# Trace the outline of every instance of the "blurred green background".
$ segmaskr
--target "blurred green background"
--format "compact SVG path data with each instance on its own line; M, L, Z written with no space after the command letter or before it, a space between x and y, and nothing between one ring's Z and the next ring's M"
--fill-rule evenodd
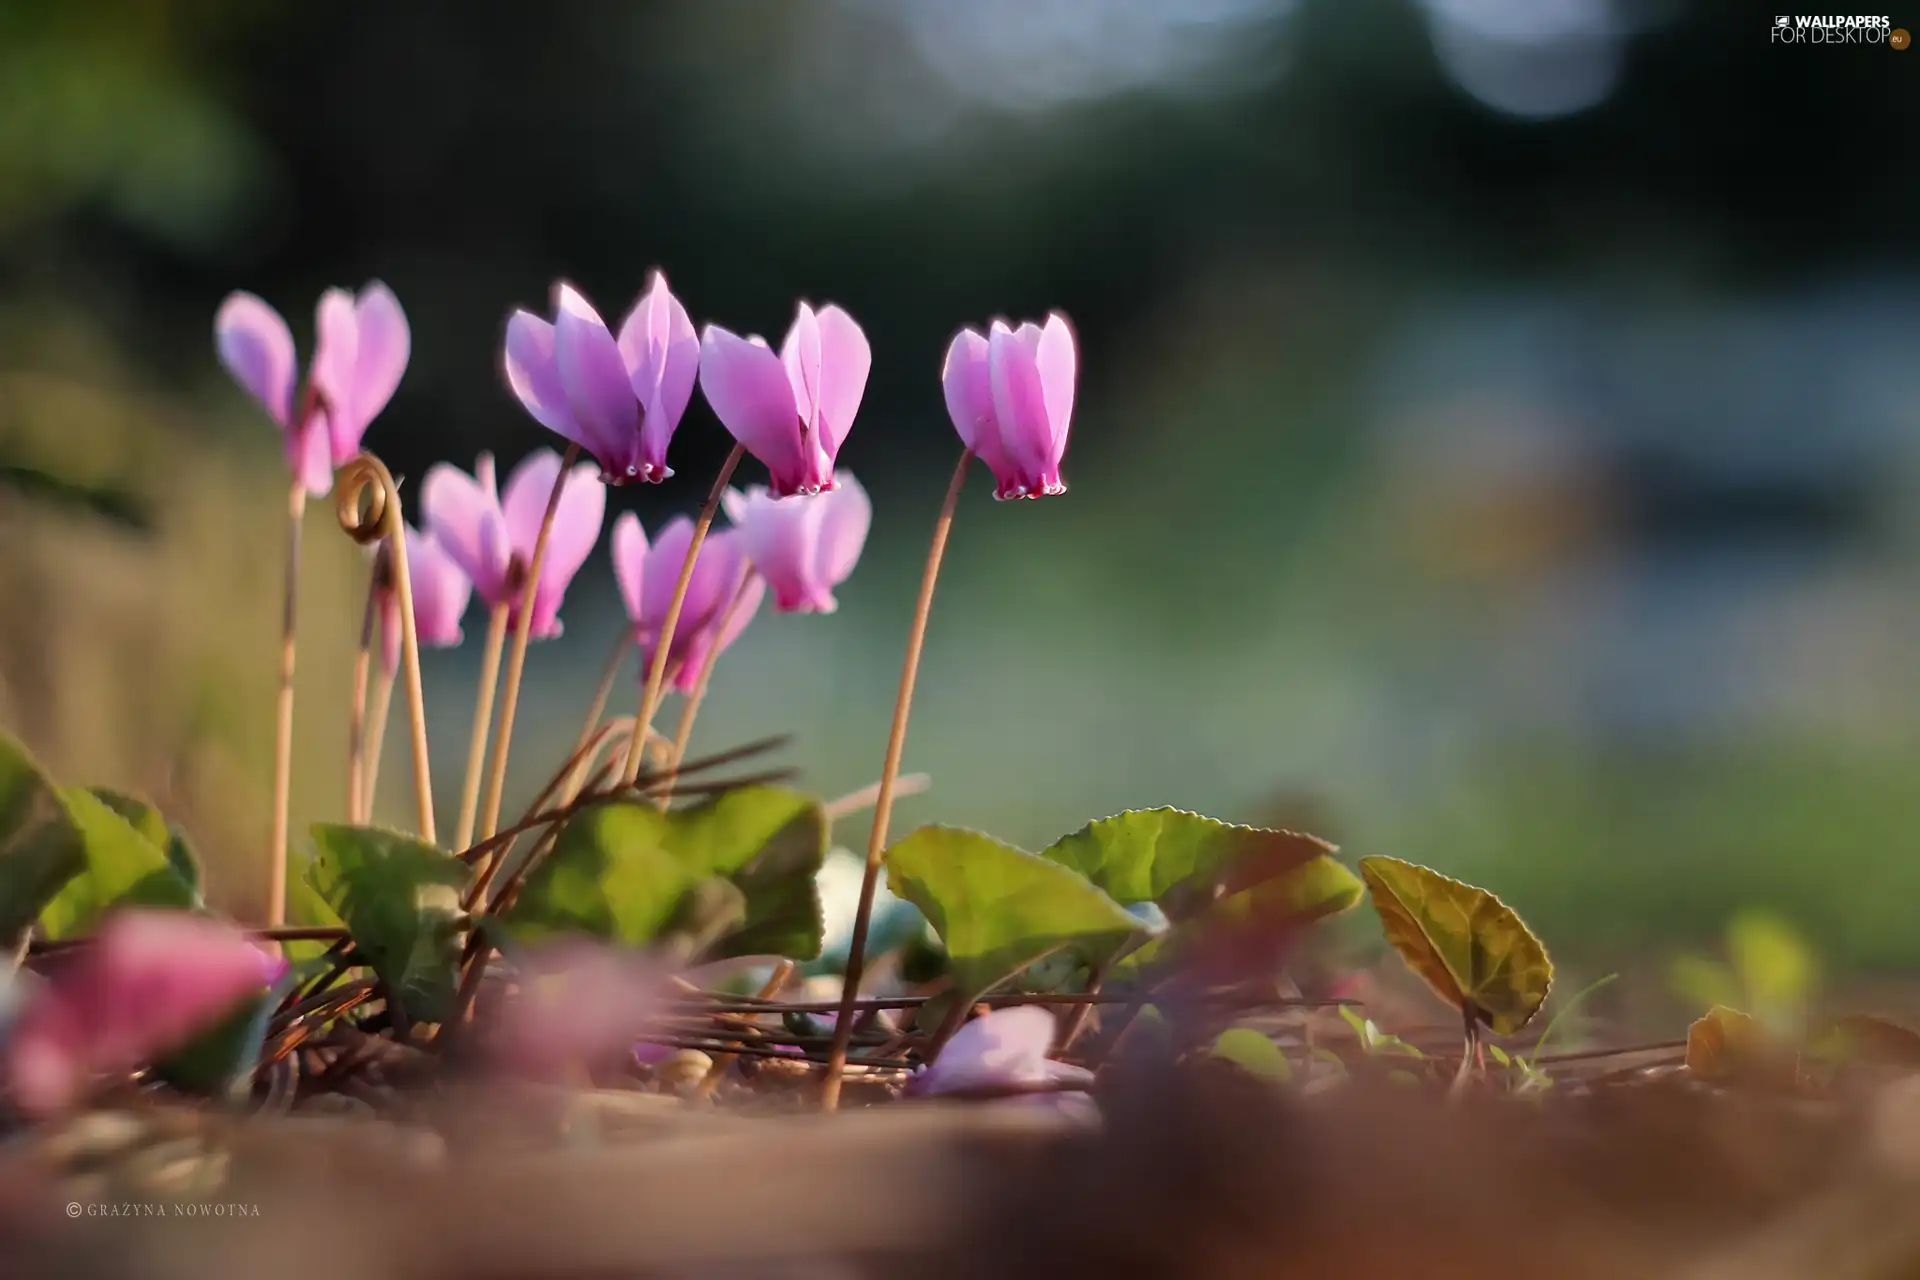
M412 319L413 365L367 442L405 476L491 448L507 463L550 441L506 393L496 364L504 317L566 275L616 315L659 264L698 320L779 336L798 296L846 305L872 338L874 378L842 461L875 496L869 551L831 618L763 616L719 669L698 746L791 731L790 761L827 795L876 776L919 562L955 447L937 384L944 342L958 324L1065 309L1080 331L1083 376L1063 499L996 506L978 472L955 525L906 760L935 779L895 820L974 824L1031 847L1118 808L1171 803L1242 821L1287 821L1488 884L1581 968L1634 967L1710 945L1740 906L1772 907L1860 978L1920 964L1920 518L1920 199L1910 151L1920 120L1920 52L1770 44L1770 12L1682 0L714 0L694 4L0 0L0 716L67 776L145 789L195 827L231 907L255 910L266 815L284 492L275 433L214 361L210 317L228 289L251 288L283 309L305 351L320 289L386 279ZM346 689L366 570L322 505L310 511L302 628L296 828L343 805ZM514 795L524 800L570 743L620 619L604 554L575 582L561 639L535 647L515 754ZM442 812L456 799L481 619L463 650L426 655ZM729 441L698 400L674 444L675 482L613 499L653 523L697 504ZM404 735L394 733L380 808L406 821Z

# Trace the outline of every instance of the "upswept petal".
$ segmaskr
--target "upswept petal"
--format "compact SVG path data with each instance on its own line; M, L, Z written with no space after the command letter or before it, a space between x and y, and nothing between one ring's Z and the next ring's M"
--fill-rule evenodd
M548 549L536 595L536 634L555 637L561 632L556 618L567 588L583 566L597 544L605 513L606 491L595 466L583 464L573 468L567 477L550 535Z
M317 410L303 427L291 429L286 433L286 449L289 465L303 487L313 496L325 496L330 490L334 474L334 468L329 438L329 427L324 413Z
M1049 471L1056 470L1065 452L1074 402L1077 377L1077 357L1076 342L1069 323L1063 314L1054 312L1049 314L1036 347L1035 356L1046 414L1051 433L1047 455Z
M641 607L636 622L644 629L657 632L663 622L692 541L693 521L684 516L676 516L668 521L653 537L640 598Z
M1011 465L1001 441L999 425L995 416L990 369L990 344L987 338L970 329L963 328L956 334L949 347L942 369L943 390L950 417L964 445L983 460L998 479L1011 473Z
M699 384L714 412L733 437L768 468L776 494L796 492L809 482L810 459L803 449L798 412L784 362L760 340L742 338L718 326L707 325L701 340Z
M438 544L469 578L476 592L490 608L506 598L510 550L494 485L492 457L482 453L476 466L477 479L446 463L437 464L429 470L421 487L421 506L426 527Z
M281 314L257 296L247 292L234 292L225 299L215 317L216 348L219 358L235 381L259 402L275 422L285 428L291 422L297 360L291 335Z
M686 309L670 291L663 273L654 272L647 289L621 327L618 344L630 376L632 389L642 408L638 467L658 479L672 475L666 464L666 449L688 406L699 371L701 347Z
M417 631L420 643L434 647L449 647L459 645L463 638L462 619L471 598L471 584L456 562L442 549L431 535L407 525L405 535Z
M504 370L510 388L535 420L564 438L589 449L592 445L573 419L555 362L555 336L553 324L524 310L516 310L508 320L503 359Z
M758 612L763 600L766 588L764 580L757 573L749 572L736 597L727 604L721 618L725 625L719 629L715 656L724 651L741 635Z
M1041 334L1037 326L1024 322L1018 330L1010 331L997 323L990 338L990 371L996 419L1000 427L1003 447L1030 488L1046 468L1052 442L1052 428L1047 416L1044 391L1037 364L1037 350Z
M616 580L629 620L637 625L643 620L643 600L649 557L649 544L638 516L628 511L617 518L612 531L611 551Z
M384 283L376 280L363 287L354 306L358 325L358 344L354 374L354 401L356 420L361 432L389 403L403 376L410 360L410 328L398 299ZM344 464L360 447L357 436L342 455L340 440L334 440L336 465Z
M824 509L819 517L815 567L818 578L829 589L846 580L858 562L870 528L872 509L870 497L850 472L841 472L837 489L822 497Z
M781 349L781 360L789 381L798 418L808 431L818 431L819 398L821 381L821 353L820 330L816 315L808 303L802 301L797 304L796 315Z
M594 445L587 446L604 467L627 455L630 443L639 426L639 407L618 345L599 314L579 292L563 282L555 288L554 361L573 418Z
M776 609L784 612L811 611L817 598L813 570L823 504L832 501L828 494L775 498L768 489L752 485L733 502L731 513L748 559L774 592Z
M835 304L822 308L817 315L820 369L817 386L816 419L821 445L829 461L836 458L859 410L870 371L871 351L863 331L850 315Z
M359 427L355 399L355 376L359 346L359 323L352 296L340 287L326 289L316 306L315 323L316 344L311 367L311 378L319 410L326 415L329 441L352 439L357 443Z

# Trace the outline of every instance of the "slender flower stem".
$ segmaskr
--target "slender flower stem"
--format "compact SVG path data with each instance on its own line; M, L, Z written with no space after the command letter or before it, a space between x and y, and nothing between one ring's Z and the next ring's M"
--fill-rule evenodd
M380 569L376 563L370 578L359 643L355 659L350 707L347 815L349 823L358 824L366 821L366 765L367 703L372 647L378 611Z
M634 634L631 626L623 626L615 645L605 665L600 682L576 743L572 759L565 775L564 789L561 793L563 801L570 800L577 794L586 772L587 748L598 730L615 681L629 651L634 644Z
M381 669L375 680L369 724L369 738L365 764L362 821L370 821L378 786L383 749L395 680L395 674Z
M743 563L728 605L716 624L713 641L709 646L693 689L685 697L667 765L669 769L676 769L685 754L695 720L705 697L713 670L720 656L719 638L726 634L744 600L753 572L751 564ZM673 780L670 776L655 804L664 812L672 798Z
M372 453L362 452L340 469L336 478L336 513L344 531L365 545L384 537L395 598L399 606L403 668L407 685L418 830L427 843L437 843L431 792L431 776L417 638L403 516L397 486L389 470ZM372 495L363 518L359 507L363 494Z
M481 840L491 836L497 830L520 688L531 631L537 592L555 518L572 468L580 453L578 444L569 444L557 473L521 589L519 605L513 625L513 641L500 700L500 716L491 759L479 832Z
M302 525L307 495L305 487L297 476L290 485L288 496L288 526L275 742L273 811L268 858L266 924L276 927L285 921L291 767L293 732L297 607Z
M636 719L639 729L630 738L622 772L623 780L629 784L638 776L651 719L657 707L675 634L699 553L718 507L735 470L744 455L744 446L736 444L727 457L697 518L684 562L660 629Z
M822 1087L821 1104L825 1111L837 1110L853 1011L864 969L865 950L878 874L882 861L916 679L935 587L954 514L972 454L964 448L955 467L933 532L909 634L886 753L880 776L860 895L852 931L842 995Z
M471 843L478 804L481 773L485 760L503 646L509 619L509 602L503 600L492 607L482 653L466 769L463 782L458 822L453 848L464 849Z
M879 796L880 784L875 782L823 805L825 815L830 823L839 821L876 804ZM896 781L893 794L895 798L922 793L932 784L930 776L923 773L901 775Z

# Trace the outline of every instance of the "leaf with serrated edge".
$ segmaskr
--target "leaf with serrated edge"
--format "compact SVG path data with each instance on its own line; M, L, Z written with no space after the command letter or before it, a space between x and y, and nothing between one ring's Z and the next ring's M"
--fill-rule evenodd
M198 894L173 870L162 845L156 845L113 806L86 788L63 788L59 794L81 836L84 862L83 873L68 882L41 912L38 925L42 936L57 941L79 938L92 932L106 912L116 907L141 906L190 910L198 906Z
M591 807L567 822L551 851L529 875L504 923L515 936L528 939L562 933L583 933L632 946L649 945L673 925L687 893L701 880L714 875L730 881L745 898L746 918L711 949L708 959L773 953L804 960L818 955L824 933L816 877L827 850L828 826L823 808L815 798L779 787L740 787L697 804L664 812L647 802L615 802Z
M889 889L921 910L943 941L956 988L968 1001L1044 956L1070 947L1091 966L1105 965L1144 932L1140 922L1085 877L1063 865L1013 847L976 831L931 825L914 831L886 851Z
M1516 1033L1539 1011L1551 988L1553 969L1545 948L1511 909L1490 893L1419 866L1392 858L1370 855L1357 864L1389 941L1407 963L1439 996L1458 1009L1471 1008L1500 1035Z
M317 824L311 829L317 852L307 875L313 888L340 917L361 954L413 1019L437 1022L450 1013L460 948L458 935L459 895L472 873L463 861L413 836L381 828Z
M1702 1081L1785 1087L1793 1085L1798 1072L1792 1051L1774 1037L1760 1020L1741 1011L1724 1006L1715 1006L1688 1028L1685 1063L1690 1074Z
M0 731L0 946L9 945L35 921L47 904L87 866L82 835L54 785L20 742Z

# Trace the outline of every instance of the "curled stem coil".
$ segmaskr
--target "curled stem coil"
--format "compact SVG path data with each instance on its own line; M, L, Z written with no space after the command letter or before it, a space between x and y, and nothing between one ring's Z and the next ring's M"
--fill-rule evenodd
M342 530L364 546L385 540L400 618L402 655L412 733L412 752L419 833L429 843L437 843L432 801L430 765L419 660L419 649L405 540L405 529L398 487L387 467L373 454L363 451L338 470L336 477L336 511Z

